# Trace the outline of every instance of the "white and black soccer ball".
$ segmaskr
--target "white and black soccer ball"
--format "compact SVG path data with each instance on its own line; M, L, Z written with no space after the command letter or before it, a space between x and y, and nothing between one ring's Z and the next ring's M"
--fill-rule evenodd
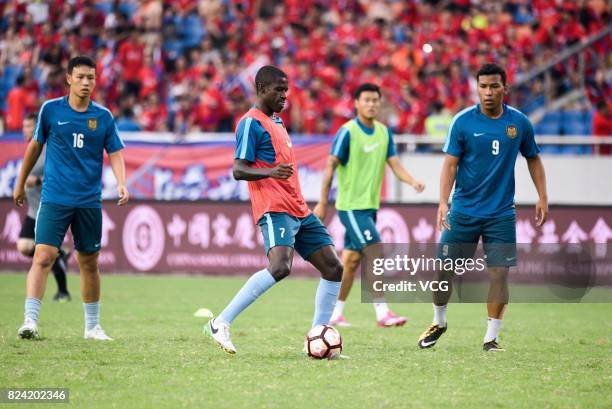
M334 359L341 355L342 347L342 338L339 332L334 327L327 325L318 325L311 329L306 336L305 342L305 346L308 356L317 359Z

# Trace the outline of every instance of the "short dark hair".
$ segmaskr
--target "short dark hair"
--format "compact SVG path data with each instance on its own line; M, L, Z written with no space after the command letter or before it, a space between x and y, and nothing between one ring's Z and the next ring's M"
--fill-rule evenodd
M272 83L281 78L288 78L286 73L280 69L274 66L270 65L266 65L259 69L256 74L255 79L255 83L256 91L258 92L264 87Z
M24 118L24 120L34 120L36 123L38 115L36 112L29 112Z
M78 66L85 66L96 69L96 65L93 59L87 56L81 55L82 56L78 56L74 57L69 61L67 69L68 74L71 74L74 68Z
M382 95L379 86L375 84L369 83L363 83L356 89L353 95L355 100L359 99L361 93L366 92L377 92L380 98Z
M500 66L494 63L486 63L480 67L476 75L476 79L478 83L478 81L480 76L485 75L494 75L498 74L501 76L502 82L505 87L506 83L506 79L507 79L505 70Z

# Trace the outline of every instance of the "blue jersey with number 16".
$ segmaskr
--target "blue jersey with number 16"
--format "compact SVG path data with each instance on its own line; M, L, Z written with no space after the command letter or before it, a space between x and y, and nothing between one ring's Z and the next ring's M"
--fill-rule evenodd
M67 96L46 101L41 107L33 139L42 144L47 144L43 186L41 203L51 203L73 207L88 208L101 208L101 188L103 152L112 153L125 147L120 137L111 112L103 106L91 101L86 111L78 112L70 107Z
M515 213L514 202L515 187L514 172L515 164L519 151L525 158L532 158L540 152L534 138L534 130L528 118L515 108L504 104L502 116L493 120L481 112L479 104L463 110L456 115L451 124L443 152L459 158L455 188L451 206L452 211L470 216L486 218L506 216Z

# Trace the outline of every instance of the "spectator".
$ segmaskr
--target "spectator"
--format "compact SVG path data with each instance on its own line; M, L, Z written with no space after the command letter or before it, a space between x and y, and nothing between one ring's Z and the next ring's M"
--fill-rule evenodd
M228 111L224 95L213 82L210 74L206 73L196 80L198 95L196 97L199 102L195 107L196 115L194 127L198 130L212 132L216 130L231 131L231 118Z
M167 131L167 126L168 114L166 106L159 103L159 99L157 93L151 93L146 98L141 115L139 116L140 124L145 131L156 131L158 132Z
M95 7L94 0L84 0L83 7L79 13L77 13L77 21L79 21L80 32L80 36L86 40L87 48L89 48L81 51L86 52L90 53L99 46L98 41L101 35L105 21L105 17L103 13Z
M21 74L23 77L23 87L26 92L33 100L33 101L37 101L39 96L40 90L39 84L34 75L33 70L31 65L24 66Z
M55 74L65 66L69 55L91 53L98 63L98 91L121 112L126 105L121 102L128 94L136 97L130 107L141 121L139 110L149 105L149 96L156 93L159 106L190 89L190 97L180 103L194 102L191 114L170 104L171 117L190 128L215 131L230 129L241 113L239 107L250 105L253 74L260 65L270 63L282 66L291 78L290 100L282 115L293 132L333 133L352 107L341 97L351 93L359 82L373 82L382 86L385 103L380 119L393 126L395 132L424 133L425 121L434 104L440 100L451 113L475 98L470 89L474 68L493 59L507 67L509 81L549 61L567 47L610 25L606 1L500 1L440 0L406 1L382 0L344 0L340 3L309 0L266 1L184 0L174 2L158 0L129 1L113 0L110 9L92 0L73 1L57 0L50 2L8 2L0 19L0 68L3 84L14 85L15 74L29 65L39 81L37 94L56 95L63 90L64 80ZM583 53L586 70L581 70L578 56L555 66L551 80L530 82L511 94L511 103L521 108L536 109L544 103L535 93L555 98L585 82L591 103L610 100L610 86L604 75L610 68L609 37L600 40ZM164 128L156 121L145 120L145 128ZM199 83L205 74L211 86Z
M145 98L152 94L155 94L159 92L161 72L160 68L156 66L151 55L149 54L145 56L145 57L139 72L138 76L141 85L139 94L140 98Z
M610 107L610 102L600 101L597 105L592 122L592 132L595 137L612 137L612 117ZM612 145L599 145L599 153L602 155L612 155ZM597 147L594 147L594 148L597 153Z
M129 132L133 132L142 131L142 127L135 121L134 116L134 111L130 108L125 108L122 112L120 116L116 118L116 124L119 131Z
M48 74L47 79L44 99L46 100L60 97L66 94L67 90L66 87L65 72L60 68L54 68L54 70ZM98 94L100 91L97 91Z
M17 79L15 87L10 90L7 99L7 106L5 114L5 126L7 131L17 131L21 130L23 120L26 114L33 111L36 103L36 96L29 92L24 86L24 78L21 74Z
M117 60L122 73L122 77L125 82L125 92L128 94L139 95L141 86L142 85L140 76L139 76L144 57L144 46L141 41L140 33L134 26L130 32L128 39L123 43L119 47Z
M439 102L435 102L433 105L432 113L426 118L425 123L426 134L433 137L440 138L441 141L446 138L452 119L451 113L445 108L443 104Z
M176 106L171 114L169 124L170 130L181 135L185 134L191 131L193 126L197 121L197 112L192 109L194 102L190 95L187 92L177 95L176 100Z

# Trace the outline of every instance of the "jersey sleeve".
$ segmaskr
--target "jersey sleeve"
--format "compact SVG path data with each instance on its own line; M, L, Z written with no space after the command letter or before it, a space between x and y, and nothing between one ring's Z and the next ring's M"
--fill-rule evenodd
M463 140L461 131L457 116L452 122L450 127L448 133L445 144L442 151L453 156L460 157L463 152Z
M46 102L42 106L38 116L34 133L33 138L35 140L41 144L45 144L49 133L49 124L51 123L49 118L49 109Z
M527 158L532 158L539 154L540 150L535 140L533 127L530 121L525 117L525 124L523 130L522 138L520 147L520 151L523 156Z
M347 128L341 127L336 134L336 135L332 144L331 155L338 157L343 166L346 164L349 158L350 134L349 130Z
M104 143L104 147L107 153L113 153L120 150L124 148L125 146L119 135L119 132L115 121L111 113L109 111L108 123Z
M260 123L256 119L249 117L245 117L240 121L236 130L236 144L235 159L243 159L251 162L255 162L257 157L257 149L259 144L263 137L265 130Z
M386 129L388 130L388 140L387 159L393 156L397 155L396 145L395 145L393 137L392 132L390 129Z

